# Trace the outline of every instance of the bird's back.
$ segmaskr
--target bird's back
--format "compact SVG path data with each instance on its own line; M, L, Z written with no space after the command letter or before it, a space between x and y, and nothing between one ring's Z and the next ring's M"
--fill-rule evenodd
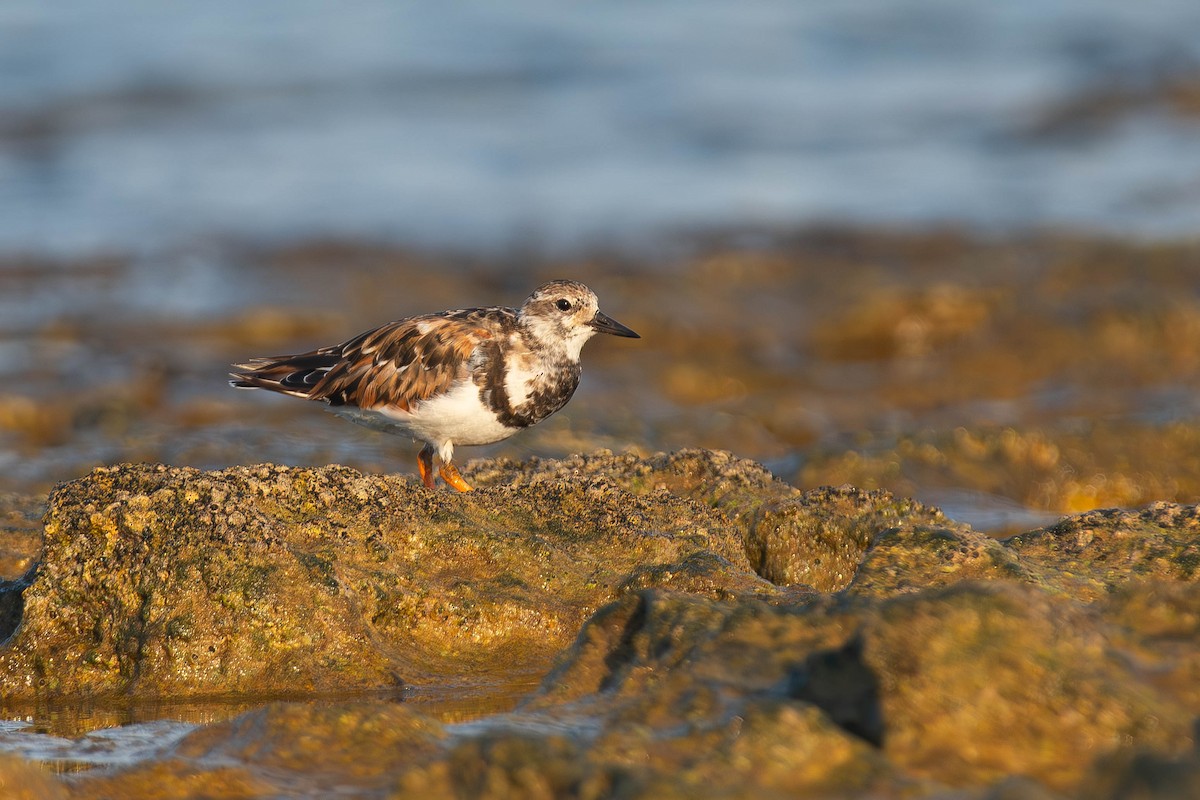
M333 406L353 405L368 409L382 404L406 410L416 403L448 391L455 383L468 377L467 364L478 347L510 337L518 325L517 312L507 307L463 309L402 319L365 332L341 344L298 354L252 359L236 366L230 384L239 388L259 388L313 400L322 400Z

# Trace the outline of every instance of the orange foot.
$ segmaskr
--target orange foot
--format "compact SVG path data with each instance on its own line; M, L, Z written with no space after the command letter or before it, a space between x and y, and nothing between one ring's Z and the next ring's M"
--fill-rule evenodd
M438 471L443 480L451 487L460 492L469 492L475 490L462 477L456 467L450 463L444 463Z

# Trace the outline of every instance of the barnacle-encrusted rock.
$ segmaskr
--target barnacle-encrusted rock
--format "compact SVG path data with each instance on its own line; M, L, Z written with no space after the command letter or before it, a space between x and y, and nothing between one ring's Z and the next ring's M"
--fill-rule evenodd
M845 487L801 491L776 480L763 467L722 452L686 451L643 458L604 452L557 461L484 461L466 470L480 491L467 495L426 491L409 478L365 475L343 468L238 467L214 472L146 465L106 468L58 489L45 516L45 551L31 581L11 578L5 589L25 602L20 624L0 653L0 692L8 705L76 697L288 693L543 677L513 712L452 724L382 699L270 704L198 730L150 762L61 784L19 761L0 764L0 781L29 779L65 796L232 797L318 793L403 797L1011 797L1121 796L1122 786L1150 786L1156 768L1182 788L1195 782L1194 721L1200 713L1200 513L1193 507L1158 504L1142 511L1090 512L1004 541L988 537L912 500Z

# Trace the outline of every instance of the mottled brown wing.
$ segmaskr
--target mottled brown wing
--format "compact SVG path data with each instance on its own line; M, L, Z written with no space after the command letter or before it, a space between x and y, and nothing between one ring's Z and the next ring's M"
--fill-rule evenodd
M309 398L326 400L332 405L352 405L362 407L387 405L407 410L415 403L446 391L467 374L467 363L477 346L492 339L494 334L478 315L478 310L470 310L417 317L388 324L359 336L340 346L340 356L308 394Z

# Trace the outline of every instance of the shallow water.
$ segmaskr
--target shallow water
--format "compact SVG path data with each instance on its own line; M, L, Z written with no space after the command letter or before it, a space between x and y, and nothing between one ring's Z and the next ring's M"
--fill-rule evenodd
M203 726L223 722L273 701L301 702L312 705L380 701L402 703L447 725L469 725L484 716L502 722L519 701L537 687L540 676L503 675L494 683L465 685L451 681L444 684L407 688L401 691L324 694L289 697L244 695L235 697L126 702L74 702L33 707L20 712L0 708L0 752L19 756L44 764L57 773L75 773L131 766L139 762L166 756L188 734Z
M69 773L98 768L115 768L129 766L144 760L162 756L197 726L191 724L161 719L150 722L132 723L113 728L100 729L75 738L62 737L36 731L35 722L20 720L0 721L0 751L44 764L56 773Z

